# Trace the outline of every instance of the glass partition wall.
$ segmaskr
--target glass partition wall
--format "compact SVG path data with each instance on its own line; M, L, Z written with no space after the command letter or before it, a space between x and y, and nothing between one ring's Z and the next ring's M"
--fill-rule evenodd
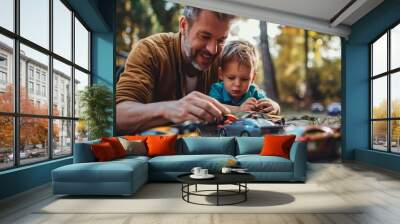
M400 24L397 25L389 29L370 44L371 66L370 82L371 110L370 116L371 132L371 149L394 153L400 153L400 66Z
M79 117L79 92L89 85L91 76L90 61L90 31L68 4L62 0L1 0L0 17L0 170L9 169L24 165L31 164L72 155L72 149L74 141L87 140L85 127L83 123L77 128Z

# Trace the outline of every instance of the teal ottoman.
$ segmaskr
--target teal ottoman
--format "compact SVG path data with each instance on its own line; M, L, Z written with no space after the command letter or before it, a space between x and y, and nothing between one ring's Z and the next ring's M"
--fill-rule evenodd
M147 182L148 178L148 158L143 156L135 156L133 157L129 157L119 160L103 162L76 163L57 168L52 171L53 189L53 194L82 195L131 195L136 192L139 188Z

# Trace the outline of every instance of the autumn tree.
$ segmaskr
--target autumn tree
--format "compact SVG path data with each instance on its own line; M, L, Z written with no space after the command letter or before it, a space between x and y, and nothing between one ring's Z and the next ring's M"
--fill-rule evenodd
M260 42L259 42L262 61L262 63L261 67L263 68L264 80L264 88L267 93L268 97L274 100L278 100L279 98L276 83L275 70L271 55L269 48L268 38L267 31L267 22L265 21L260 21L259 25L260 27Z
M48 118L36 118L25 116L20 117L20 148L24 149L26 145L47 144L48 134ZM20 106L22 114L39 114L46 115L48 108L46 103L42 105L36 105L30 100L27 92L24 87L20 87ZM2 128L0 130L0 146L8 148L13 148L13 116L0 116L0 123ZM13 84L7 86L6 91L0 95L0 105L1 111L6 112L13 112L14 100L13 95L14 91ZM59 129L55 124L53 127L53 138L57 138L59 134Z
M9 116L0 116L0 147L7 148L11 148L12 150L13 142L13 117ZM13 87L12 85L8 85L5 92L4 93L0 93L0 111L5 112L13 112L14 102L13 91Z
M373 124L373 132L374 138L386 138L387 134L387 121L374 121ZM387 100L383 100L376 106L374 106L372 111L373 113L373 118L388 118L387 105ZM391 128L392 142L396 142L399 141L400 135L400 122L397 120L392 120L391 123ZM400 100L396 99L393 99L391 103L392 113L391 111L391 116L394 117L400 117Z
M118 0L117 7L117 32L116 36L117 44L117 52L120 54L126 53L130 51L133 44L139 40L150 35L161 32L174 32L178 31L178 22L181 6L172 2L156 0ZM121 58L117 60L117 65L121 65L125 62Z
M280 94L280 102L288 106L298 109L304 108L308 109L312 102L320 102L326 105L332 102L340 101L341 93L341 57L333 52L340 52L340 39L337 37L312 31L305 32L305 30L286 26L281 26L281 33L272 41L276 44L280 46L277 57L274 60L278 90Z
M381 139L384 138L386 139L387 135L387 121L376 121L378 122L373 122L372 126L373 132L373 137ZM373 118L387 118L387 102L386 100L382 100L377 106L373 107Z
M332 55L332 51L340 51L335 47L340 47L340 41L339 37L323 34L313 31L308 31L306 40L305 41L307 51L306 64L306 76L305 80L306 84L306 92L305 96L310 98L308 100L308 105L314 101L321 102L326 105L332 102L340 101L341 95L341 60L340 55Z
M400 121L398 120L393 120L391 121L392 135L392 142L395 142L400 143ZM392 103L391 106L392 110L391 115L393 117L399 118L400 116L400 100L398 99L392 99Z
M274 42L280 46L277 56L274 61L276 72L277 85L281 103L288 105L298 105L304 99L305 93L305 78L304 59L305 55L304 50L304 30L290 27L281 27L281 33L275 38Z

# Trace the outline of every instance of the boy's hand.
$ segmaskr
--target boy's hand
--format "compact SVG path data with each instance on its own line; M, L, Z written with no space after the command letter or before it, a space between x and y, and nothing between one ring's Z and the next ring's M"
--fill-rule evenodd
M269 99L262 99L258 101L256 105L257 111L269 114L279 114L280 110L280 105L275 102Z
M257 106L258 101L254 98L250 98L245 101L245 102L240 105L240 111L255 111Z

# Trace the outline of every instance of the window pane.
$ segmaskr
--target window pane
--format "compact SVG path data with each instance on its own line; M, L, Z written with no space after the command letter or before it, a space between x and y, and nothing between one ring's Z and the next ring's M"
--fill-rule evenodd
M79 106L80 102L80 94L85 88L85 87L89 85L89 75L80 71L81 70L75 69L75 117L80 117L81 111L81 107Z
M36 1L28 0L20 0L20 31L22 36L31 41L43 47L48 49L49 43L49 0L34 0Z
M392 121L391 122L391 143L391 151L393 152L400 153L400 120L394 120Z
M22 44L21 44L20 79L21 84L20 93L20 108L22 113L29 114L33 114L48 115L48 106L49 102L48 91L48 56L37 51Z
M373 76L387 71L387 33L380 38L373 44L373 53L372 51L373 57L372 55L373 60L372 64L373 68Z
M387 77L386 76L373 80L373 90L372 88L373 94L372 92L373 100L373 118L387 118Z
M78 120L80 121L75 121L75 143L88 141L88 131L86 122L83 120Z
M48 152L48 119L23 117L20 120L20 164L25 164L37 162L43 160L49 159Z
M372 124L372 128L373 136L372 134L373 145L373 149L385 151L387 151L387 121L373 121Z
M394 69L400 67L400 24L391 30L391 69Z
M0 26L7 29L11 31L14 31L13 19L14 17L14 11L13 0L1 0L0 7Z
M53 62L53 93L53 115L67 117L72 117L72 77L71 72L72 74L71 66L65 64L59 61L54 59Z
M14 112L14 88L13 57L13 40L2 35L0 35L0 111L5 112Z
M71 51L72 45L71 41L72 35L72 23L71 25L72 12L59 0L53 0L53 18L54 16L53 25L53 51L69 60L72 60L71 55Z
M53 120L53 157L59 157L72 154L72 121L70 120Z
M391 75L391 116L394 117L400 118L400 88L399 90L400 84L400 72L396 73Z
M0 116L0 127L1 125L0 132L0 170L3 169L7 168L12 167L14 163L13 144L13 118L9 116Z
M80 22L76 17L75 20L75 63L79 65L84 68L89 70L89 33L86 29Z

